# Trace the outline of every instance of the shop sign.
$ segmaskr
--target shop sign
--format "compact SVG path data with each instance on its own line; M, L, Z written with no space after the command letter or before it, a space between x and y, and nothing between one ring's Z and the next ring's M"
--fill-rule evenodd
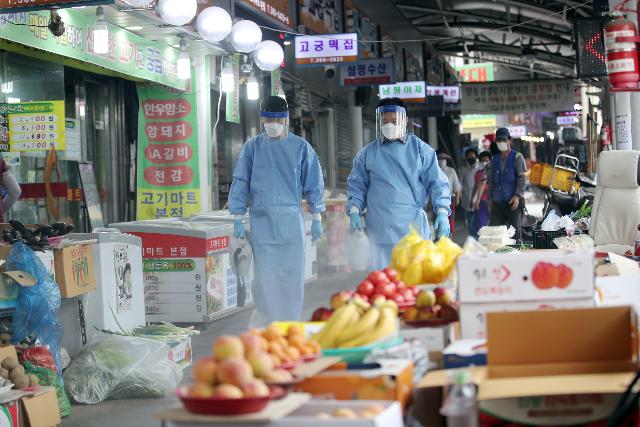
M166 217L187 217L200 211L201 205L199 163L197 133L197 112L195 79L191 78L191 91L180 92L158 85L138 85L138 93L140 105L138 122L137 191L137 219L142 220Z
M390 84L395 82L395 75L394 62L393 58L382 58L378 59L370 59L362 60L356 63L348 64L342 64L340 67L340 82L341 86L365 86L385 84Z
M323 65L332 63L351 62L356 62L358 59L358 37L356 33L339 34L318 36L299 36L295 37L295 56L297 65Z
M578 121L577 116L573 115L569 116L558 116L557 119L557 125L562 126L570 125L574 125Z
M527 135L527 130L526 126L509 126L508 129L510 134L512 138L520 138L526 135Z
M281 71L279 67L278 69L271 71L271 95L274 96L278 96L283 92L281 76Z
M475 114L466 114L461 116L462 118L462 124L463 129L484 128L495 128L497 124L496 117L495 115Z
M493 63L481 63L479 64L472 64L464 65L456 67L456 71L457 71L461 82L469 83L486 82L490 82L494 81L494 72Z
M445 103L451 103L455 104L460 102L460 86L427 86L426 89L427 96L442 96Z
M95 6L115 3L115 0L0 0L0 13L27 11L38 10L46 10L52 8L53 6L61 8L68 7Z
M300 21L299 23L314 32L321 34L337 33L342 31L342 16L343 4L342 0L298 0Z
M289 13L289 0L242 0L242 3L245 3L275 19L293 29L293 27Z
M240 123L240 105L239 82L239 53L234 53L231 57L231 61L234 80L234 89L231 93L226 93L226 122Z
M345 0L346 30L348 32L356 32L361 40L365 40L368 42L360 42L360 57L364 59L378 57L379 51L379 43L372 42L379 39L379 31L378 27L369 17L364 14L357 8L353 7L351 0Z
M0 15L0 38L56 54L86 62L137 78L147 80L184 90L186 86L186 81L178 79L176 63L179 50L163 44L145 39L111 24L107 24L109 28L109 52L105 54L96 54L93 50L93 28L95 24L95 17L70 9L63 9L59 11L67 31L60 37L54 37L47 28L50 12L21 12Z
M408 102L424 102L426 98L426 85L424 81L416 81L412 82L402 82L391 85L381 85L379 88L379 96L381 99L394 97L402 99Z
M14 152L33 151L64 150L66 145L65 132L65 114L64 101L44 101L40 102L11 103L6 105L9 131L9 150Z
M562 80L542 80L536 81L530 80L486 83L462 84L462 113L478 113L491 112L497 114L504 114L526 112L549 112L568 111L574 104L574 82L570 79Z

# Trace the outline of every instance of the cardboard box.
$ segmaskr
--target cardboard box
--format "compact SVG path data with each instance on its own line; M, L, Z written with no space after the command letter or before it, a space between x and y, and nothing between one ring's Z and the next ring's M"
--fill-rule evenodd
M193 361L192 356L192 343L191 336L186 336L178 340L167 342L171 350L169 354L169 359L173 361L183 368L183 369L192 365Z
M610 414L621 395L633 379L637 368L637 352L634 348L633 334L637 327L636 317L631 307L611 307L584 309L537 311L506 313L492 313L488 314L488 363L486 368L470 368L472 382L478 386L478 397L481 409L502 420L531 425L580 425L604 420ZM447 382L447 371L433 371L423 378L417 387L434 391L430 396L442 395ZM434 426L442 425L434 412L441 406L432 402L431 413L421 413L422 417L431 421ZM425 402L416 402L417 407Z
M95 275L91 244L75 244L63 248L54 250L56 277L57 282L60 288L62 298L69 298L90 292L96 289L96 279Z
M26 427L52 427L61 424L61 419L58 407L58 402L55 388L51 387L43 387L32 396L21 398L22 413L21 426Z
M402 326L399 331L399 335L405 340L416 339L430 353L442 352L447 347L451 341L451 329L447 324L446 326L414 328L415 327Z
M453 369L474 366L485 366L487 362L487 349L485 340L470 339L468 340L460 340L456 341L447 347L443 353L443 365L444 369Z
M464 304L460 306L461 339L486 339L487 335L486 318L487 314L491 312L507 312L522 311L575 308L588 308L593 307L595 303L593 298L587 298L576 300L565 300L538 302L534 301L526 302L492 303Z
M0 404L0 426L15 427L20 427L21 415L20 405L18 400L11 401Z
M541 250L503 254L470 254L461 256L457 262L457 270L459 281L459 302L464 303L473 303L527 301L554 301L564 299L574 299L592 298L594 290L594 251L573 252L556 250Z
M409 360L381 360L370 369L346 369L347 364L339 364L330 369L312 377L306 379L296 386L297 390L315 395L330 396L339 400L392 400L399 401L403 408L406 408L413 391L413 363Z
M632 305L635 309L636 313L640 313L640 275L636 276L622 276L596 277L596 296L597 304L603 306L621 306Z

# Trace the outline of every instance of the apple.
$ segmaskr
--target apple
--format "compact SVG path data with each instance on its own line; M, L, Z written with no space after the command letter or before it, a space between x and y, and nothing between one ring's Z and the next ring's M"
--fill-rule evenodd
M417 320L421 321L430 320L437 318L440 308L437 304L433 306L420 308L417 318Z
M347 291L343 291L333 294L331 297L331 305L334 310L336 310L343 306L346 302L350 300L353 295L353 292Z
M394 281L397 279L397 271L391 268L387 267L388 268L383 269L384 274L386 275L389 280Z
M405 299L403 295L399 294L397 294L393 296L392 300L396 302L398 305L403 304L405 303Z
M411 322L416 321L418 316L419 312L418 308L414 307L410 307L410 308L406 310L403 316L404 320Z
M293 375L288 371L281 369L277 369L267 374L264 380L270 383L286 383L290 382L294 380Z
M322 321L326 320L331 317L331 316L333 312L332 310L324 307L320 307L313 312L312 316L311 321Z
M451 320L458 320L459 317L457 309L452 305L443 305L440 310L438 314L440 318Z
M384 303L385 302L387 298L384 295L376 293L377 294L372 295L370 299L371 304L375 305L379 305Z
M249 332L244 332L239 336L242 341L244 345L245 351L247 354L256 351L266 351L268 348L268 344L266 340L262 337Z
M402 292L402 294L406 302L408 302L415 301L415 297L412 291L408 289L404 289Z
M241 387L254 379L253 371L251 366L244 358L238 357L226 359L219 366L217 377L219 382L225 384L230 384L239 387Z
M361 295L366 296L370 296L374 293L375 287L369 280L364 280L358 285L357 292Z
M243 341L239 338L234 336L228 335L223 335L216 340L213 345L213 353L219 360L223 360L235 357L239 357L243 356L245 351Z
M269 372L273 370L274 366L271 358L268 353L260 351L250 353L247 357L247 360L253 370L253 374L257 377L262 378Z
M417 296L421 291L421 289L415 286L411 287L408 288L413 292L414 296Z
M393 297L395 293L395 286L390 282L389 282L376 286L376 293L385 296L385 298L389 299Z
M532 272L531 277L533 283L537 288L542 289L549 289L555 286L558 282L558 272L555 266L549 263L543 262L537 263Z
M384 272L380 271L374 271L368 276L367 280L368 280L377 287L381 284L387 283L390 281L389 279Z
M242 390L238 387L234 385L230 384L221 384L215 388L214 393L214 397L218 398L237 399L244 397Z
M214 389L211 385L206 383L196 382L189 387L187 393L188 397L201 398L208 398L214 396Z
M448 289L440 287L436 287L434 291L434 293L436 297L436 304L438 304L442 306L450 304L453 300L452 294L451 293Z
M572 269L563 264L556 267L558 279L557 283L557 287L561 289L567 288L572 283L573 279L573 273Z
M333 313L333 310L325 309L320 319L320 321L326 321L330 319Z
M267 385L263 381L259 380L254 380L242 386L242 391L245 397L265 397L270 395L270 391Z
M218 365L216 361L213 357L208 357L198 360L193 369L195 381L199 383L214 385L215 384Z
M430 290L423 290L418 293L416 297L416 307L421 308L430 307L436 304L436 296L434 292Z
M396 285L396 289L399 290L403 290L407 289L407 287L405 283L403 281L399 280L396 280L392 282Z

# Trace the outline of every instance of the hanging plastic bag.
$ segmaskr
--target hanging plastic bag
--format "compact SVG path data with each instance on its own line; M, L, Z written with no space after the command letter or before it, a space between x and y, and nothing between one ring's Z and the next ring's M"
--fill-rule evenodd
M57 374L61 373L62 362L60 352L60 344L63 332L63 328L58 320L58 314L61 304L61 299L59 287L52 279L42 262L29 247L22 243L17 243L12 246L10 254L7 260L7 271L22 271L31 275L36 281L36 285L27 287L20 286L19 292L13 319L13 328L12 343L17 344L29 337L37 337L42 344L48 347L55 361Z
M168 360L169 346L159 341L136 337L116 335L100 334L77 356L65 371L64 378L67 391L75 403L96 404L108 399L149 398L166 396L177 387L183 376L182 369L175 363Z
M348 244L348 260L350 265L353 270L361 271L367 269L369 260L369 240L366 234L361 230L357 230L351 234Z
M27 361L22 363L27 374L33 374L37 376L39 380L39 385L44 386L51 386L55 388L58 402L58 406L61 417L64 417L71 415L71 405L66 393L65 392L62 380L55 372L54 370L39 366L37 366Z

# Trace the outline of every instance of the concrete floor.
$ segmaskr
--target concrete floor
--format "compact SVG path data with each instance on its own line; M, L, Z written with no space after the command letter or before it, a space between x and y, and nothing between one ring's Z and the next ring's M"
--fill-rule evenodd
M180 404L174 397L164 399L148 399L113 401L108 401L98 405L73 405L71 416L63 419L62 426L67 427L160 427L160 422L153 419L152 414ZM323 276L319 279L307 283L305 295L303 318L308 319L314 310L320 306L329 306L330 295L338 291L346 289L354 289L366 274L362 272L327 275ZM252 310L248 310L224 319L211 323L200 334L192 339L194 360L211 354L211 346L216 337L226 334L238 334L246 330ZM184 383L189 382L191 377L191 367L184 370Z

